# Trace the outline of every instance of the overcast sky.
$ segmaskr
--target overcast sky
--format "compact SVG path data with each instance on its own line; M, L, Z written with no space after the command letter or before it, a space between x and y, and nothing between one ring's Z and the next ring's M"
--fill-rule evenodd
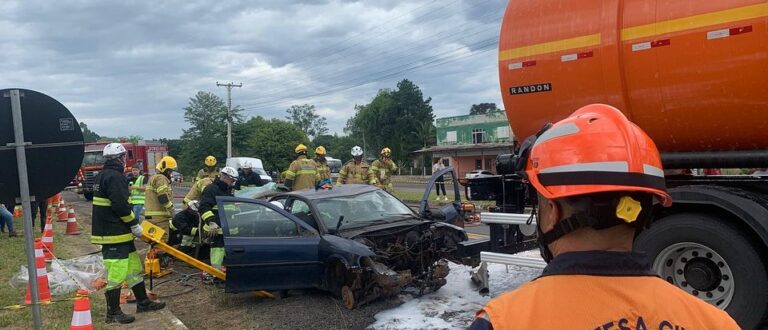
M466 114L473 103L495 102L501 106L496 67L498 31L506 0L406 0L325 1L321 0L207 1L78 1L2 0L0 4L0 88L18 87L41 91L59 100L80 120L101 135L114 136L141 135L145 138L178 137L187 124L183 119L183 109L198 90L210 91L226 99L226 89L216 86L216 81L242 83L244 87L233 89L233 104L243 107L247 116L259 115L270 118L283 118L290 104L313 103L327 120L331 131L341 133L347 119L354 114L354 105L368 103L380 88L393 88L400 79L407 78L419 85L426 96L432 96L436 117Z

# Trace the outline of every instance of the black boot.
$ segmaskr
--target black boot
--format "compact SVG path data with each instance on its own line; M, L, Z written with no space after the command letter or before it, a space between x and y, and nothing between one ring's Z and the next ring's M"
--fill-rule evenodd
M167 305L163 302L155 302L148 299L144 282L141 282L131 288L136 298L136 309L137 313L152 311L163 309Z
M117 322L121 324L125 324L133 322L136 319L132 316L123 313L120 307L120 289L118 288L116 289L109 290L105 292L107 307L107 313L105 322L108 324Z

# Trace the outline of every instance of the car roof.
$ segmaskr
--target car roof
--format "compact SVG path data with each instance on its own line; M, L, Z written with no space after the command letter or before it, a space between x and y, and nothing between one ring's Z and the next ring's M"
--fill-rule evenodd
M279 195L280 196L293 195L297 195L310 200L340 197L344 197L353 196L372 191L381 190L381 189L374 186L361 184L343 184L345 185L336 186L331 189L314 190L310 189L295 191Z

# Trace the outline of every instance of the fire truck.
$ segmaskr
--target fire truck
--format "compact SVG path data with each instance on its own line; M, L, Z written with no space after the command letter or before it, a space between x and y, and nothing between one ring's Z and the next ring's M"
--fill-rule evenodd
M149 141L143 140L136 143L128 142L121 142L127 151L126 164L125 172L129 173L135 166L148 176L156 173L155 167L161 158L168 155L168 146L156 141ZM93 188L94 180L99 171L103 168L104 160L102 153L103 149L109 142L86 143L84 157L81 166L75 179L76 187L76 192L83 195L89 201L93 199Z

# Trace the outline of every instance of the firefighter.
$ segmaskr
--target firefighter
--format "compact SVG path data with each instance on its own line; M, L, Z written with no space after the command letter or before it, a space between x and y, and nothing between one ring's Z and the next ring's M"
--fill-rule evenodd
M397 169L397 166L391 158L391 152L390 148L386 147L380 151L380 158L374 161L371 165L369 171L369 179L371 185L376 185L388 192L393 193L393 188L391 178Z
M136 221L139 221L144 207L145 201L145 186L148 182L148 177L144 176L140 169L134 166L131 171L132 178L129 182L130 188L129 186L130 193L129 202L132 206Z
M189 191L186 195L183 200L184 203L183 208L188 207L188 203L194 200L200 200L203 191L205 187L206 187L214 181L210 177L205 177L193 183Z
M218 196L233 196L232 190L238 178L238 173L233 167L224 167L221 171L219 176L209 185L204 189L201 197L199 211L202 216L203 223L203 230L205 230L210 238L211 249L210 252L210 263L214 268L221 269L224 257L224 243L216 198Z
M250 161L245 161L243 165L241 173L239 173L238 182L235 188L238 190L243 188L263 186L264 183L259 174L252 170L252 165Z
M197 245L201 243L201 219L199 213L199 203L196 199L185 203L186 208L175 215L170 224L171 229L172 229L181 236L179 250L187 255L191 255L193 248Z
M149 221L153 224L159 226L167 232L169 231L169 221L172 219L174 211L173 202L173 193L170 178L171 174L177 167L177 162L172 156L164 156L156 166L158 172L150 177L148 185L146 186L145 205L145 220Z
M317 167L314 161L307 158L307 148L304 144L300 144L295 148L295 152L297 155L297 159L292 162L286 172L286 177L285 186L294 191L310 188L315 188L316 184L320 181Z
M128 202L129 195L128 181L123 174L125 163L126 149L119 143L110 143L103 148L103 155L106 160L103 169L95 178L92 216L92 230L91 243L102 245L103 263L107 271L107 284L105 293L107 305L106 323L130 323L134 321L135 317L123 313L120 307L120 298L121 284L125 283L133 292L137 300L137 313L162 309L166 303L154 302L148 299L142 274L142 265L133 242L133 236L141 237L143 233Z
M338 184L368 184L369 180L369 165L362 159L363 155L363 149L358 146L354 146L351 150L352 160L348 161L342 168L339 173Z
M666 188L659 152L650 137L615 108L601 104L587 105L522 144L518 172L528 180L538 193L537 229L541 255L548 264L538 279L489 302L477 315L470 329L739 329L727 313L683 291L657 276L652 269L652 261L645 254L632 251L634 236L653 218L654 198L661 206L670 206L673 201Z
M331 179L330 167L329 166L326 159L326 149L322 146L318 146L315 150L315 157L314 161L318 172L320 181L329 180Z
M208 177L212 179L216 177L220 170L216 166L217 160L214 156L210 155L205 158L204 163L205 167L199 170L195 178L195 181L199 180L205 177Z

